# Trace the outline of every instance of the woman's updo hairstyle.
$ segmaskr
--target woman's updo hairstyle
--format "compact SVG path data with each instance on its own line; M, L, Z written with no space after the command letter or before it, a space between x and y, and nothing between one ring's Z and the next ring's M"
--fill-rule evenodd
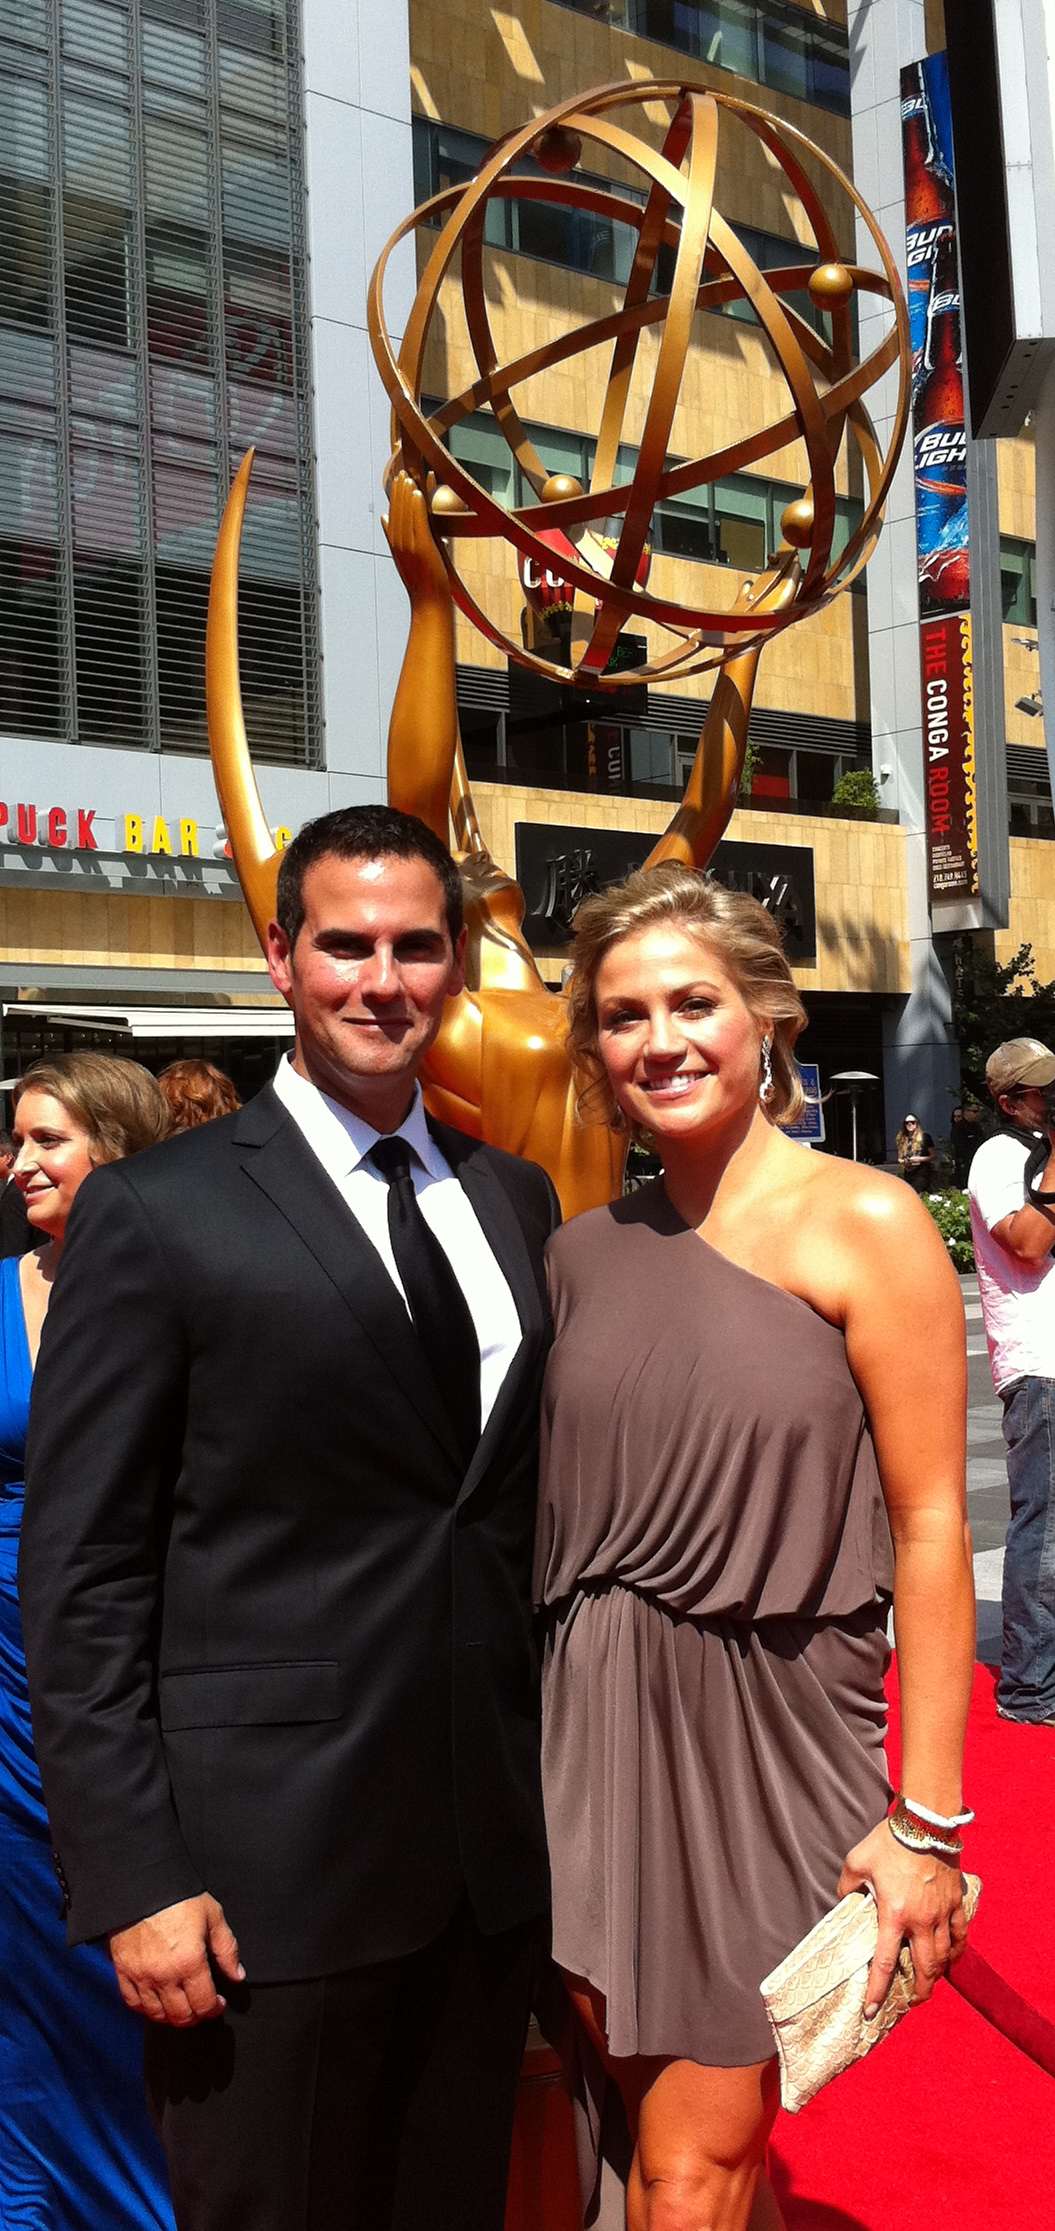
M32 1090L53 1096L88 1134L90 1157L96 1165L123 1159L170 1136L169 1108L154 1078L143 1066L127 1058L79 1051L34 1060L12 1093L16 1107L23 1094Z
M792 1049L808 1018L771 916L756 899L728 890L704 873L674 862L667 862L634 872L622 882L582 903L575 914L571 977L568 989L569 1045L579 1084L578 1107L583 1120L603 1120L616 1130L623 1127L599 1049L595 991L600 965L614 946L660 924L675 925L713 951L731 975L748 1009L759 1022L772 1024L772 1090L765 1104L767 1113L780 1125L794 1124L807 1104Z

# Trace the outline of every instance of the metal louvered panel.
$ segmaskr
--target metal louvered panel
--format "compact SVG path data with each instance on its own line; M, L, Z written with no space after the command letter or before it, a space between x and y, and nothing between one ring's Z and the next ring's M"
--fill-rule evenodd
M320 761L312 450L304 333L299 61L295 0L7 0L0 43L0 727L19 733L200 752L206 749L203 660L208 576L223 490L248 445L259 452L245 521L241 618L243 690L254 751L263 759L314 765Z

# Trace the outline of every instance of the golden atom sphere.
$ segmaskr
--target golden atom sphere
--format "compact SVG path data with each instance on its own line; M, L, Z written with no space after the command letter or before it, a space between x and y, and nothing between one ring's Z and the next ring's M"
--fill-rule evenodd
M472 179L441 191L406 218L386 247L370 283L369 320L373 351L393 408L391 474L402 467L425 492L457 604L492 645L550 679L615 690L711 668L818 610L851 582L872 554L907 421L910 364L907 315L892 255L871 213L837 164L793 126L742 100L679 80L607 85L556 106L495 144ZM749 590L732 566L700 568L706 604L688 605L671 591L675 575L661 555L649 573L656 507L761 467L801 491L783 509L781 552L792 591L778 607L751 609ZM583 281L590 309L579 322L554 314L548 340L502 361L521 259L511 253L504 204L553 204L629 228L636 238L625 281ZM746 134L782 172L781 196L794 224L786 264L762 268L715 195L752 158ZM473 550L478 543L505 545L521 565L561 579L574 623L557 656L544 655L510 628L509 564ZM588 356L592 471L587 488L545 453L546 377ZM458 452L458 428L482 419L497 428L515 465L516 504L502 504ZM416 234L421 274L401 348L392 343L384 312L385 278L394 249ZM738 304L719 416L690 351L709 318ZM900 377L889 437L880 443L863 398L894 367ZM648 660L630 669L611 661L622 628L644 628ZM890 315L868 316L869 354L859 358L854 343L854 301L872 296ZM765 423L729 429L730 396L748 408L762 396L777 397ZM837 497L861 491L861 517L847 535ZM873 263L849 260L856 219L875 250Z

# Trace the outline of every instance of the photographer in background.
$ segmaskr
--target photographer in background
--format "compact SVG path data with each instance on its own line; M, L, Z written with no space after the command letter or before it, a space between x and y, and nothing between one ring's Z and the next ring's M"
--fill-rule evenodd
M1001 1128L977 1149L970 1168L969 1191L974 1252L994 1386L1003 1403L1011 1513L1006 1543L1002 1597L1003 1639L996 1708L1003 1720L1055 1727L1055 1458L1050 1413L1055 1383L1055 1054L1034 1038L1016 1038L997 1047L986 1064L987 1084L1001 1119Z

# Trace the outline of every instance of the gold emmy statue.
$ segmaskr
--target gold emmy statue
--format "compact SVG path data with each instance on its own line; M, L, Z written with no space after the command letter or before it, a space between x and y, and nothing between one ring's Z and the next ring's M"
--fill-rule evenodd
M607 85L552 109L495 145L472 180L436 194L397 228L370 281L369 320L374 353L393 408L393 454L386 476L388 542L411 602L411 628L389 731L388 798L454 844L464 882L470 945L467 990L451 1004L425 1073L426 1101L438 1117L547 1168L568 1216L612 1198L620 1187L626 1140L579 1119L565 1039L565 1002L544 983L524 934L523 894L487 852L473 806L459 737L455 682L455 607L498 649L554 683L609 694L617 718L621 690L719 669L683 801L646 865L670 858L705 868L736 804L759 654L776 633L817 612L852 581L873 551L908 415L910 360L907 315L892 255L867 207L831 158L792 126L741 100L674 80ZM500 201L554 203L632 227L638 239L620 305L501 366L488 312L488 211ZM781 516L782 543L763 573L720 610L693 609L649 592L647 581L654 506L797 446L804 489ZM214 558L207 645L208 724L219 797L243 891L262 941L273 912L277 857L253 777L240 702L236 579L251 452L233 484ZM680 463L669 454L695 318L746 301L787 389L787 409L769 425ZM513 393L537 375L600 347L608 350L590 487L547 467L519 416ZM749 131L779 167L804 245L796 261L763 271L713 201L720 139ZM559 575L566 623L547 631L529 611L517 640L477 600L458 565L467 543L485 539L518 556L522 579ZM459 256L462 312L478 377L460 393L423 409L422 382L444 287ZM527 501L506 509L449 450L448 437L467 417L488 412L514 458ZM391 252L419 227L428 252L401 349L391 344L382 301ZM844 262L815 176L850 202L874 246L877 268ZM868 490L860 525L837 548L837 460L852 439ZM881 340L862 361L854 357L853 296L879 296L892 311ZM896 365L900 384L885 452L863 402L869 387ZM584 144L641 180L640 195L575 177ZM632 618L646 629L647 662L628 671L618 663L619 633ZM669 119L660 147L632 127L660 105ZM788 298L804 292L825 316L823 333ZM637 431L633 472L625 464L629 427Z

